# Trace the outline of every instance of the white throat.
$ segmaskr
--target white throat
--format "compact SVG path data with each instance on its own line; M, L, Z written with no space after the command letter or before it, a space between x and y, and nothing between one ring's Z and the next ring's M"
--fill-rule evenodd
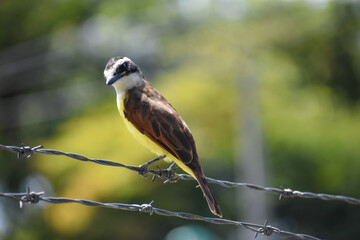
M142 86L140 85L144 84L144 80L140 73L132 73L128 75L123 77L112 84L112 85L115 89L118 96L120 95L121 96L127 91L135 87Z

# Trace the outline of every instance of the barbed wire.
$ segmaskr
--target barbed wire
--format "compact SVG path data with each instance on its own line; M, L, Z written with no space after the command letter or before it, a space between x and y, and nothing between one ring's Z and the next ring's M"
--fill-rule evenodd
M277 228L269 225L267 219L263 225L218 218L212 218L184 212L175 212L163 209L157 208L152 205L153 201L147 204L136 204L114 203L108 203L82 199L74 199L62 197L45 197L43 192L31 192L28 187L26 193L0 193L0 197L4 197L19 201L21 208L24 203L35 204L41 201L53 204L76 203L88 206L103 207L123 210L140 212L165 216L171 216L191 220L203 221L214 224L223 224L240 226L255 232L255 239L259 233L269 237L274 233L280 236L296 238L296 239L315 240L321 240L318 238L310 235L294 233Z
M153 175L152 182L157 177L166 181L163 182L175 182L180 179L183 180L194 180L189 174L180 174L175 172L176 168L176 165L172 165L166 169L161 169L158 165L156 170L149 168L149 165L165 157L166 156L160 156L146 163L139 166L135 166L123 164L117 162L106 160L92 158L88 158L82 155L73 153L69 153L57 150L47 149L43 149L41 145L34 147L26 146L22 145L21 147L15 146L8 146L0 144L0 149L10 151L16 153L18 158L23 156L30 158L35 153L54 155L62 155L76 160L92 162L98 164L109 166L126 168L126 169L134 171L146 178L149 173ZM325 200L336 200L356 205L360 205L360 199L340 195L336 195L320 193L305 192L289 189L291 188L282 188L266 187L254 184L234 182L207 177L208 182L211 183L217 184L224 187L243 187L255 190L262 191L274 194L279 195L279 199L286 197L311 198Z

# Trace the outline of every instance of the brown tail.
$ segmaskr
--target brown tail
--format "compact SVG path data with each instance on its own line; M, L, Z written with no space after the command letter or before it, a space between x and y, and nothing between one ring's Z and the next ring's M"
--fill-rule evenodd
M207 181L205 178L205 177L196 176L196 179L199 184L202 191L207 201L209 207L212 213L220 217L222 217L222 213L218 204L212 191L209 186Z

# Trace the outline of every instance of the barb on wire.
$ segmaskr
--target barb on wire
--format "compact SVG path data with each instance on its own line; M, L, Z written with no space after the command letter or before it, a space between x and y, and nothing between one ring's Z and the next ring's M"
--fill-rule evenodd
M189 174L179 174L175 172L176 168L175 165L171 165L168 169L162 169L157 166L157 170L151 169L150 170L149 165L165 157L163 156L158 157L140 166L134 166L106 160L90 158L78 154L63 152L58 150L46 149L42 149L42 146L31 147L22 145L21 147L15 146L8 146L0 144L0 149L6 150L17 153L18 157L25 156L28 158L32 156L33 153L47 154L52 155L61 155L81 161L86 161L108 166L120 167L128 169L136 172L145 178L149 173L153 175L152 181L157 177L166 181L164 182L175 182L179 179L184 180L194 180ZM278 195L280 199L284 197L314 198L324 200L333 200L342 201L351 204L360 205L360 199L345 196L328 194L307 192L303 192L286 188L282 188L266 187L254 184L246 183L241 183L215 179L207 177L208 182L211 183L217 184L224 187L243 187L255 190L262 191Z
M274 233L280 236L291 237L298 239L315 240L319 240L319 238L305 234L299 234L281 230L268 224L267 220L264 225L262 225L219 218L206 217L189 213L181 212L174 212L152 206L153 202L152 200L149 204L136 204L114 203L107 203L81 199L73 199L62 197L47 197L43 196L43 192L31 192L28 187L26 193L0 193L0 197L5 197L19 201L20 203L25 202L35 204L41 201L53 204L74 203L90 206L111 208L130 211L137 211L151 214L156 214L164 216L171 216L191 220L205 221L206 222L216 224L226 224L240 226L255 232L255 238L259 233L268 236Z
M23 203L25 202L29 203L34 204L38 203L40 200L40 196L44 194L44 192L34 193L35 192L30 192L30 188L28 187L27 186L27 191L25 195L20 198L19 203L19 207L21 208L23 207Z

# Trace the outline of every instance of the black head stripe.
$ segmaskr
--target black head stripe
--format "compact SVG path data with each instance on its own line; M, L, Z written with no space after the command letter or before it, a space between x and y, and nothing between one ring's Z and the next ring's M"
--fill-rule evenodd
M105 68L105 71L108 71L116 67L116 68L113 74L121 74L121 76L125 76L130 74L133 73L140 73L142 76L142 74L139 68L135 63L130 60L124 59L126 57L122 57L118 56L119 57L114 57L110 59ZM122 59L126 60L121 64L115 65Z
M119 57L115 57L111 58L107 64L105 69L108 70L114 66L114 65L119 59L123 59L125 57L117 56Z
M123 64L117 66L116 70L116 74L117 72L118 74L123 72L125 72L123 71L128 72L128 62L126 62L122 63Z
M140 69L139 68L135 63L131 62L128 64L128 69L129 73L140 72Z
M139 72L140 72L139 68L136 64L131 61L127 61L121 64L122 65L117 66L116 73L120 74L121 73L126 72L125 75L128 75L132 73Z

